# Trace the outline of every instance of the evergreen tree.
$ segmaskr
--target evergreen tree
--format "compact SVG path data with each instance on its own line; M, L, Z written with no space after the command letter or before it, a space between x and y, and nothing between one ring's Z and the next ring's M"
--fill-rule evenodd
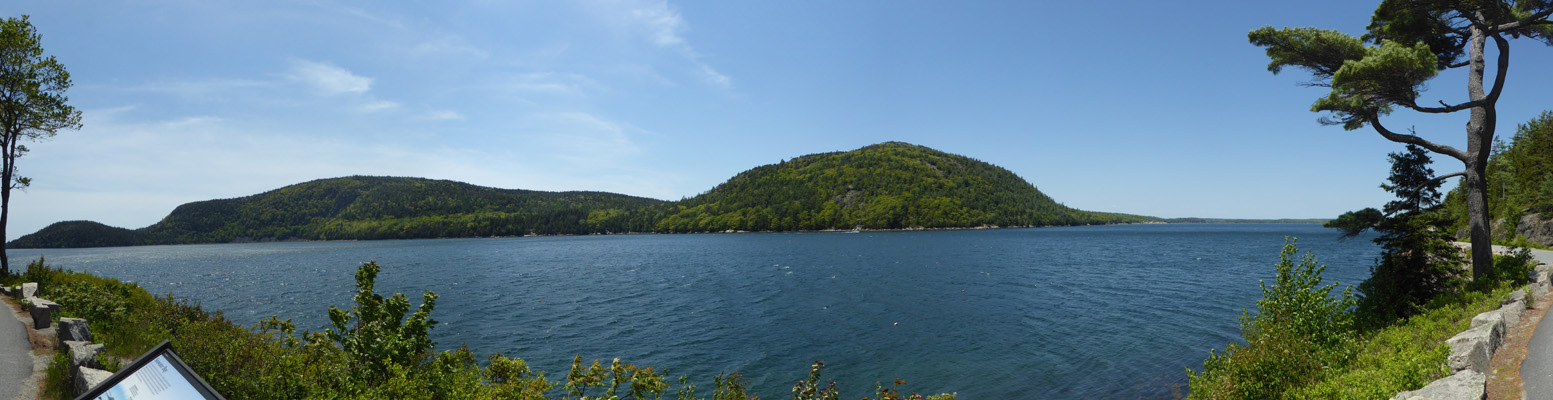
M1461 261L1456 247L1450 244L1451 237L1444 228L1449 223L1434 210L1439 206L1441 179L1435 178L1426 149L1410 145L1404 153L1391 153L1392 170L1387 183L1382 188L1396 195L1397 199L1386 204L1384 213L1372 208L1346 213L1325 226L1343 230L1346 239L1366 230L1373 230L1381 234L1374 241L1385 249L1371 271L1371 277L1358 286L1361 297L1357 307L1360 315L1373 324L1383 324L1411 315L1421 306L1448 289Z

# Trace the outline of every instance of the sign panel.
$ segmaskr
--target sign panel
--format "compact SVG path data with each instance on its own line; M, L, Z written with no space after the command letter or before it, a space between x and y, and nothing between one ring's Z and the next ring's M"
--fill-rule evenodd
M78 400L226 400L186 366L172 350L170 342L164 342L157 347L125 367L94 389L76 398Z

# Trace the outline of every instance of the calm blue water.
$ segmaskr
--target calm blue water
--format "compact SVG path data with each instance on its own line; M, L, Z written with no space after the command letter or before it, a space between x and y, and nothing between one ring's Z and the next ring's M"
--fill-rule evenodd
M351 242L275 243L60 250L11 250L13 266L44 254L51 265L137 282L157 294L170 292L222 310L239 323L252 324L275 313L294 320L300 328L324 329L329 305L349 306L355 267L371 259L383 265L377 291L408 293L416 305L423 290L439 293L434 338L444 350L466 343L480 354L497 352L526 359L553 378L563 378L573 356L669 368L672 376L687 375L709 396L711 376L720 371L741 371L764 399L785 398L815 359L827 362L826 379L836 380L844 398L861 398L878 381L907 380L906 389L923 393L958 392L962 399L1170 397L1172 385L1185 385L1185 367L1199 368L1209 349L1219 349L1238 337L1237 316L1260 296L1257 280L1270 278L1285 236L1295 237L1327 267L1325 278L1353 285L1364 278L1379 249L1366 239L1338 241L1335 231L1310 225L1175 224L930 232L649 235Z

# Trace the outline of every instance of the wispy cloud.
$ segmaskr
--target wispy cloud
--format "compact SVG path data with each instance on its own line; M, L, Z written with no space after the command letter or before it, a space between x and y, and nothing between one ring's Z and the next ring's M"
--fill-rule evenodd
M535 72L514 75L510 77L506 84L497 86L505 89L519 92L558 95L579 96L590 90L600 87L599 83L587 76L575 73Z
M248 79L234 79L215 78L211 79L162 80L126 87L122 89L137 92L162 93L187 98L206 98L222 96L238 91L265 87L270 86L272 82Z
M357 106L355 110L366 113L371 113L397 108L401 105L391 101L376 100L364 103Z
M409 48L411 54L418 57L427 57L446 58L453 56L483 60L490 57L490 52L468 43L460 37L449 35L443 35L433 39L422 41Z
M626 125L614 122L584 112L560 112L529 115L526 119L531 123L532 134L541 144L551 149L550 156L570 161L590 163L611 162L626 156L639 153L640 149L627 133L630 128Z
M703 56L685 39L684 34L689 28L685 20L676 8L665 0L618 0L599 3L602 12L615 14L615 19L627 25L628 30L642 36L647 41L658 47L676 52L693 66L693 72L700 75L708 83L724 89L732 89L733 80L703 60Z
M357 75L345 69L332 64L303 60L294 60L287 77L293 80L307 85L323 95L355 94L366 93L370 88L374 79Z
M656 45L668 47L675 46L686 46L685 40L679 35L686 29L683 19L677 11L665 1L658 1L641 4L635 9L630 10L630 15L649 36Z
M425 114L425 119L437 121L462 120L466 118L461 113L450 110L434 110Z

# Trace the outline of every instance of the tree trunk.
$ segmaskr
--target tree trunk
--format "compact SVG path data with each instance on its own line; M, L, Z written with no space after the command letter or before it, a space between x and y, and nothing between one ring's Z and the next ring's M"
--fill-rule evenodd
M1475 281L1481 279L1488 274L1493 262L1492 249L1492 238L1490 228L1490 218L1486 200L1487 186L1485 173L1486 167L1482 164L1468 166L1467 172L1464 184L1466 190L1471 248L1472 276Z
M4 174L5 184L0 189L0 278L9 277L10 273L8 258L8 254L6 248L6 228L8 221L9 202L10 192L10 175L9 168Z
M1468 137L1466 168L1466 187L1471 245L1473 279L1479 280L1489 273L1493 265L1492 248L1492 234L1490 230L1490 218L1487 203L1487 183L1486 168L1494 134L1496 119L1493 101L1471 107L1469 121L1466 126ZM1484 90L1483 81L1486 67L1485 56L1486 33L1482 27L1474 27L1469 45L1468 95L1471 101L1485 100L1488 96Z

